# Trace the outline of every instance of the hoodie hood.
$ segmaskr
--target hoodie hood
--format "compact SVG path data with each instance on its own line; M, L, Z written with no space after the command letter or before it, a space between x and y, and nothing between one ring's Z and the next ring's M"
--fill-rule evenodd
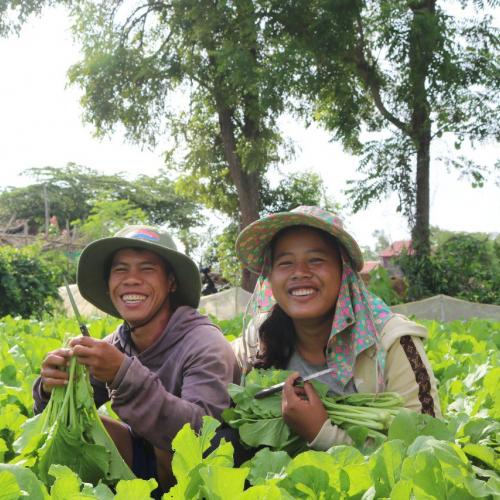
M122 324L117 331L117 340L125 352L138 357L144 363L149 364L151 363L156 364L154 361L163 357L164 353L188 335L195 329L201 326L211 327L215 330L220 331L210 320L207 316L203 315L193 308L189 306L180 306L173 313L168 322L164 331L152 345L139 354L133 345L128 332Z

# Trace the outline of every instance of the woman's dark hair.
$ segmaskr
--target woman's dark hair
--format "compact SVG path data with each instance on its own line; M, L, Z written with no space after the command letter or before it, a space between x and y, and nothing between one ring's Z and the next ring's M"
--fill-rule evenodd
M277 369L285 369L295 349L295 330L292 319L288 316L278 304L275 304L270 314L262 324L259 329L259 339L260 349L257 355L254 364L255 368L268 368L273 367ZM330 244L335 247L340 256L339 244L336 238L322 230L310 226L296 225L284 228L274 235L270 243L271 255L271 261L274 261L274 252L277 241L284 235L302 228L314 229Z
M285 369L294 351L295 337L295 331L292 319L284 312L278 304L275 304L270 314L262 324L259 329L260 348L253 366L257 368L268 368L273 367L277 369Z

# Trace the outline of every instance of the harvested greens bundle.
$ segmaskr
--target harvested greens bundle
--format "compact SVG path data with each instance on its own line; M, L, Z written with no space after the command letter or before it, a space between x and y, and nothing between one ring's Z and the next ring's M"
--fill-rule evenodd
M306 443L286 425L282 417L281 410L282 393L276 393L261 399L255 399L254 395L263 389L284 381L293 372L281 370L254 369L247 375L245 387L230 383L228 390L236 406L223 411L223 418L232 427L238 429L241 441L251 447L268 446L276 450L284 450L294 454L306 448ZM332 422L345 430L357 427L365 427L364 437L383 438L390 424L403 406L403 401L400 395L395 393L382 393L378 394L358 393L340 396L327 396L328 385L314 380L312 382Z
M44 412L24 422L22 434L14 444L14 449L19 455L15 461L31 468L45 484L49 485L52 481L48 473L51 464L66 465L78 474L82 481L96 484L101 481L112 486L121 479L135 479L134 475L122 458L113 441L107 432L97 412L93 398L93 390L89 380L88 370L85 366L77 363L76 358L72 357L69 366L69 380L67 386L54 388L49 402Z

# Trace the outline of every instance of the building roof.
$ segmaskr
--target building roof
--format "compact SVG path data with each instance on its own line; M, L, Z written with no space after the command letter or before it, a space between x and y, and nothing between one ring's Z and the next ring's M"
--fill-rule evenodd
M391 257L400 256L404 249L410 255L415 254L412 246L412 240L402 240L394 242L388 247L381 251L379 254L380 257Z
M378 261L365 261L362 269L359 274L367 274L381 266L381 263Z

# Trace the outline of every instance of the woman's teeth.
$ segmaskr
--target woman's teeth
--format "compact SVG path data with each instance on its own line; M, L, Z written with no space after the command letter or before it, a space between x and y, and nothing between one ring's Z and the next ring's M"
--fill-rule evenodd
M314 290L310 288L303 288L305 289L300 289L292 290L291 293L292 296L305 296L310 295L314 293Z

